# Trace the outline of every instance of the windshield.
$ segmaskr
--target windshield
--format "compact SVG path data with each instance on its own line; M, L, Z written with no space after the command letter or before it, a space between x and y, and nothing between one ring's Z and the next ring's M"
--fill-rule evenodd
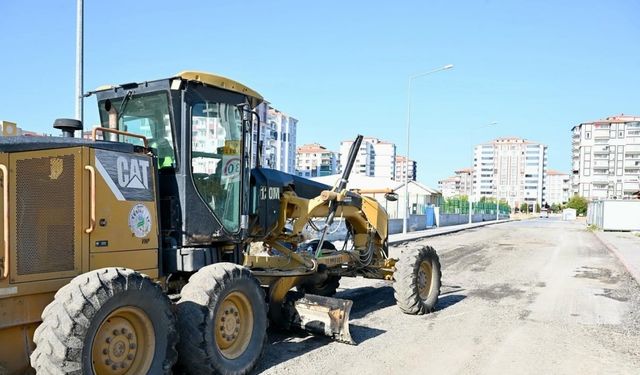
M203 101L192 104L192 161L193 177L196 188L203 199L228 231L235 232L239 229L240 204L242 118L236 105L207 101Z
M169 110L168 99L166 92L153 92L155 93L130 95L123 105L123 97L113 99L109 99L113 108L124 113L119 113L118 130L125 131L145 136L149 140L149 145L158 158L159 168L176 167L176 161ZM108 118L109 114L105 107L106 99L99 103L101 127L109 127ZM137 139L131 138L132 143L141 142Z

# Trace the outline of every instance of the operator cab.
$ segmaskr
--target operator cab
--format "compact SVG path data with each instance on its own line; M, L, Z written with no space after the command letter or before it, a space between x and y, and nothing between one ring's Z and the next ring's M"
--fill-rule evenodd
M243 187L249 183L251 152L252 109L264 99L258 93L239 83L223 77L197 72L182 72L174 77L155 81L103 87L96 90L101 126L144 136L157 159L160 227L166 271L193 271L204 265L223 260L235 261L239 259L226 259L224 254L238 258L238 252L233 248L245 238L249 199ZM140 141L123 135L105 133L106 140L135 143Z

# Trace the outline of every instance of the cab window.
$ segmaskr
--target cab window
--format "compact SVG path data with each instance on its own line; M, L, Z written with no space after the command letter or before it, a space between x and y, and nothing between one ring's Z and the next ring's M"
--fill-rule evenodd
M200 195L228 231L235 232L239 230L240 207L241 157L242 121L240 112L235 105L208 101L202 101L193 104L191 113L192 135L192 171L195 186Z
M156 92L147 94L133 94L123 103L123 97L110 99L110 105L118 111L122 111L118 125L118 130L145 136L148 140L150 147L158 159L159 168L176 168L175 150L169 111L168 98L166 92ZM106 100L99 102L101 127L109 127L109 114L105 108ZM131 138L126 142L141 143L139 139Z

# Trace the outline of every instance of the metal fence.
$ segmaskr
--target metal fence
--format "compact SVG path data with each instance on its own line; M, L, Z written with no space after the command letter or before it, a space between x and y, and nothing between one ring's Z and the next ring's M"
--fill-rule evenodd
M467 199L453 198L446 199L442 198L436 204L440 209L440 214L469 214L469 202ZM472 212L476 214L496 214L496 205L495 201L482 201L480 202L472 202ZM505 202L500 202L499 205L500 214L509 214L511 210L510 206Z

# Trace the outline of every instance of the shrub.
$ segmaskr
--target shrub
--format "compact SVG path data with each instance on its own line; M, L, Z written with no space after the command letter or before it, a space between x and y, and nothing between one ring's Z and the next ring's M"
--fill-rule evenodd
M566 206L566 207L575 209L577 215L586 215L588 205L588 201L587 199L583 197L578 195L574 195L569 201Z

